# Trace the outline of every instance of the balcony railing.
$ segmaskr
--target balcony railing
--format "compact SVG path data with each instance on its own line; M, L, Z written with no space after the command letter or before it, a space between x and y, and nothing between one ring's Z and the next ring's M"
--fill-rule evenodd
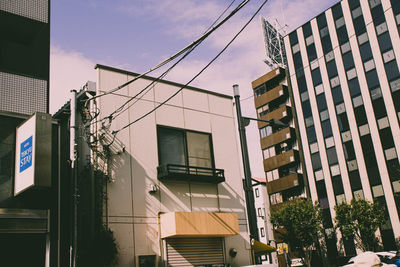
M220 183L225 181L224 170L222 169L211 168L191 166L171 164L162 165L157 167L157 175L159 180L168 181L168 180L183 181L191 181L209 183Z

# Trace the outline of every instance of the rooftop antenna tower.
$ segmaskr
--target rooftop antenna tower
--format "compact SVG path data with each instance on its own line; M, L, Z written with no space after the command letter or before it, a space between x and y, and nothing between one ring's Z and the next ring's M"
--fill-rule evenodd
M274 68L278 66L284 68L287 66L286 54L284 46L283 38L282 36L286 34L285 30L287 26L286 24L282 27L279 23L277 19L274 20L274 25L273 25L261 16L261 21L264 38L264 42L266 50L266 54L267 58L264 61L269 67Z

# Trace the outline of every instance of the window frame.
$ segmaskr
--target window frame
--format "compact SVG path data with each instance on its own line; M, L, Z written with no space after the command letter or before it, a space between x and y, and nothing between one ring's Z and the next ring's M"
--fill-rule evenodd
M160 167L161 158L160 147L161 149L160 142L160 129L175 130L183 133L184 156L185 162L184 166L201 167L203 166L195 166L189 165L188 145L187 134L187 132L207 135L209 138L210 153L211 169L215 169L215 162L213 144L212 138L212 134L210 133L192 130L185 129L174 127L162 125L158 125L156 126L157 136L157 146L158 160L158 164ZM165 163L168 164L173 164L171 163Z

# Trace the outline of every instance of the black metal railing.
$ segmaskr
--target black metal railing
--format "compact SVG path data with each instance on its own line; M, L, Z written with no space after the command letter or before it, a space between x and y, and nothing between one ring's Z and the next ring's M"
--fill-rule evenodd
M215 183L219 183L225 181L224 170L222 169L211 168L191 166L184 165L170 164L166 164L157 167L157 173L158 179L163 180L187 180L201 182Z

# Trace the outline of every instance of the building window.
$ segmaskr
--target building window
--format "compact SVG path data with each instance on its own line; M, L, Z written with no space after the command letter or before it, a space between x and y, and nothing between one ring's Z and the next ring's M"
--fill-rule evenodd
M274 146L270 146L272 147L269 147L263 150L263 155L264 159L267 159L276 155L275 151L275 147Z
M275 180L279 179L279 173L278 169L273 169L275 170L267 171L266 173L267 181L270 182L274 181Z
M269 113L269 108L268 104L262 106L258 108L257 109L257 113L259 119L260 117Z
M266 126L260 129L260 134L261 138L263 138L272 134L272 128L269 124L268 126Z
M212 168L214 167L214 163L212 155L211 139L211 135L207 133L202 133L166 127L158 126L157 131L158 139L159 165L172 164L190 166Z
M276 194L271 194L270 197L270 201L271 205L273 205L278 204L283 202L282 195L281 193L274 193Z
M258 208L258 215L259 217L263 217L262 210L261 208Z
M257 188L255 188L255 196L258 197L259 197L259 189Z
M265 231L263 227L260 228L261 237L265 237Z

